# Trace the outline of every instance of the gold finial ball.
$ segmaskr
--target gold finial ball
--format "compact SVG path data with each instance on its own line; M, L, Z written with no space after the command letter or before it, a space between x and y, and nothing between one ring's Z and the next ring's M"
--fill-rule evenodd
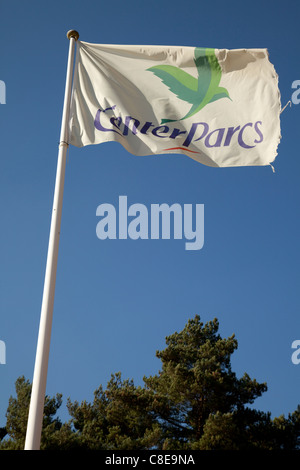
M69 30L67 33L67 38L70 40L72 38L76 39L74 40L77 41L79 37L79 33L75 30Z

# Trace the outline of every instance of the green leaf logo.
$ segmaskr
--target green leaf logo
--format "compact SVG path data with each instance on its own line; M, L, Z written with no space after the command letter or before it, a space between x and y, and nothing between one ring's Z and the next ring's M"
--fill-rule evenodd
M215 55L214 49L208 48L195 48L194 56L194 60L197 70L198 77L196 78L177 67L169 65L160 65L151 67L147 70L155 74L169 89L173 93L180 99L192 105L188 113L179 120L183 120L194 115L208 104L222 98L230 98L228 92L225 88L219 87L222 72L218 60ZM161 124L168 122L173 122L177 120L169 119L162 119Z

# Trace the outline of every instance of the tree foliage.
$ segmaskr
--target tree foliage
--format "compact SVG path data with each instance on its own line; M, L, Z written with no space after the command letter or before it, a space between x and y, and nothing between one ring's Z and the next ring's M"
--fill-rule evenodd
M112 376L105 389L101 385L94 393L94 402L67 402L70 420L63 424L56 416L62 402L62 396L58 393L54 399L46 396L41 449L142 450L146 449L179 450L247 450L256 449L271 450L286 449L300 449L300 407L286 418L282 416L271 420L271 413L265 413L248 407L268 389L265 383L260 384L246 373L239 379L231 369L231 357L238 345L234 335L225 339L218 334L219 324L217 318L205 324L196 316L185 325L181 332L166 337L166 348L155 353L161 361L161 369L157 375L144 378L144 386L135 386L133 380L122 380L120 371ZM22 449L24 445L31 388L31 384L22 377L16 381L16 398L10 398L6 416L6 427L0 429L1 449Z
M0 449L16 450L20 450L24 449L25 438L26 434L27 422L31 391L31 383L22 376L17 379L15 384L16 398L10 397L6 415L7 420L5 428L3 428L2 441ZM46 395L45 400L43 422L42 441L41 448L44 449L51 448L51 444L52 438L58 434L63 436L64 427L59 419L55 416L62 403L62 395L58 393L55 397L51 398ZM10 437L8 439L4 438L8 436Z

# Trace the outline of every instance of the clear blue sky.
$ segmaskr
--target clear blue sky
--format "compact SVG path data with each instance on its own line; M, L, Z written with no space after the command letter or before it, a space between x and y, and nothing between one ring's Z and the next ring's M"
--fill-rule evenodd
M47 392L51 396L59 392L63 394L62 419L69 419L65 409L66 400L92 400L94 390L102 383L104 387L113 372L121 371L124 379L130 378L141 385L143 376L157 373L161 366L154 352L165 347L165 336L182 329L189 319L199 314L204 322L218 317L222 337L236 333L239 346L232 359L233 368L239 377L246 371L260 382L268 382L268 391L253 404L258 409L271 412L273 417L294 411L299 402L300 366L291 362L291 343L300 337L299 263L300 259L299 186L300 165L299 148L300 105L291 105L281 115L282 138L275 163L275 173L268 167L228 168L208 168L183 155L134 157L118 144L112 143L69 150L66 177ZM6 82L6 104L0 106L1 139L0 148L0 193L1 215L0 246L0 340L5 341L7 354L6 365L0 365L0 426L4 425L9 396L15 394L14 383L21 374L32 381L38 331L57 158L68 48L67 31L73 28L79 31L81 40L93 43L174 45L222 48L267 48L278 75L283 107L292 97L292 81L300 79L299 42L299 1L255 1L246 3L212 0L208 2L168 0L163 2L119 1L10 1L0 5L0 79ZM96 236L96 207L102 203L117 204L119 195L127 195L129 204L139 202L149 207L153 203L205 204L205 244L201 251L186 251L182 240L99 240Z

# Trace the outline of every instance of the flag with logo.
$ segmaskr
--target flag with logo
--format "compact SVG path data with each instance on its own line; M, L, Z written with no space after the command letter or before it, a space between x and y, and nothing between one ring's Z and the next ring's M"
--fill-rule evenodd
M184 154L205 165L219 167L267 165L274 161L280 139L280 117L281 107L277 73L270 61L267 49L237 49L233 50L195 47L157 46L101 45L77 41L77 47L70 117L70 144L79 147L111 141L119 142L129 153L142 156L158 154Z

